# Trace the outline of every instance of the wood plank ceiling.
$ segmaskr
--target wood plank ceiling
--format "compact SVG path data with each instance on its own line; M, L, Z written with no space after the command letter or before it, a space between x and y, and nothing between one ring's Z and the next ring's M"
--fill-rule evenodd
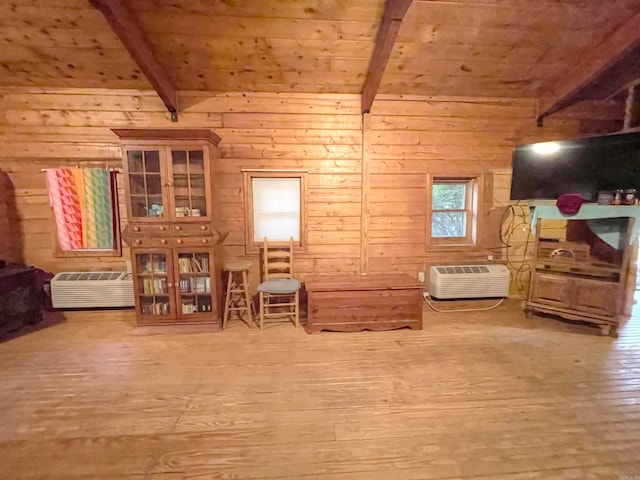
M290 0L268 1L242 0L122 0L172 84L177 90L244 92L248 91L362 93L384 8L384 0ZM640 11L639 0L609 0L605 2L589 0L445 0L414 0L404 17L377 94L513 97L541 97L570 75L580 61ZM98 9L88 0L4 0L0 6L0 85L12 86L150 89L150 83ZM629 81L629 69L639 73L637 49L619 57L615 85ZM583 89L585 99L612 93L611 80L600 76L597 81L610 87Z

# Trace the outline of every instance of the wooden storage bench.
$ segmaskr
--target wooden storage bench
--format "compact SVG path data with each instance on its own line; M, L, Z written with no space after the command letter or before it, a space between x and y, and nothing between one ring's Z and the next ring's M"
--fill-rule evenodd
M307 310L308 318L306 329L307 333L316 333L322 330L342 331L385 330L407 327L414 329L422 329L423 284L405 274L377 274L373 275L310 275L305 278L305 287L309 297Z

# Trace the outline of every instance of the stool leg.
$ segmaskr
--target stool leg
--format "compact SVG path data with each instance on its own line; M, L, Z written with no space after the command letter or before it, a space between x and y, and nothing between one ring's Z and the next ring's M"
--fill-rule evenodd
M230 309L231 293L233 281L233 272L229 271L228 274L227 289L226 294L222 328L224 330L229 317L230 312L229 307Z
M259 327L261 331L263 329L264 317L264 307L265 309L264 302L264 293L260 291L259 295L260 309L260 323Z
M253 328L254 324L252 316L251 309L248 278L247 277L247 271L243 269L242 274L243 288L244 292L245 302L247 310L248 323L251 328Z

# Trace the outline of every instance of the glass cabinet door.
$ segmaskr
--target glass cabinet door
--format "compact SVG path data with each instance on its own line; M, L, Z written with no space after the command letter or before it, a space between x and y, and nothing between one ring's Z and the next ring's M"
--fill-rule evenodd
M162 179L160 155L160 151L155 149L147 150L127 150L128 187L130 199L131 214L134 219L157 217L161 217L165 215L164 209L165 207L162 192Z
M175 217L207 217L210 213L207 209L207 197L208 193L207 188L204 155L203 149L193 149L181 150L173 149L171 152L171 168L173 191L173 205Z
M178 253L177 264L177 274L176 290L178 294L178 302L177 306L179 315L184 317L195 314L205 314L213 311L213 303L212 289L214 280L212 277L213 264L212 259L208 251L182 251Z
M171 305L169 293L169 280L166 253L135 253L135 261L138 302L139 313L143 315L171 315Z

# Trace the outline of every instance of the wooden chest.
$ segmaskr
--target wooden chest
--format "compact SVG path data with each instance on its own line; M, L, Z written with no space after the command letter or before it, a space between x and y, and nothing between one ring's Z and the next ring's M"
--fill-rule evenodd
M378 274L365 276L351 275L308 275L305 280L305 287L308 294L308 320L306 328L307 332L314 333L324 330L341 331L386 330L407 327L414 329L422 329L423 284L405 274Z

